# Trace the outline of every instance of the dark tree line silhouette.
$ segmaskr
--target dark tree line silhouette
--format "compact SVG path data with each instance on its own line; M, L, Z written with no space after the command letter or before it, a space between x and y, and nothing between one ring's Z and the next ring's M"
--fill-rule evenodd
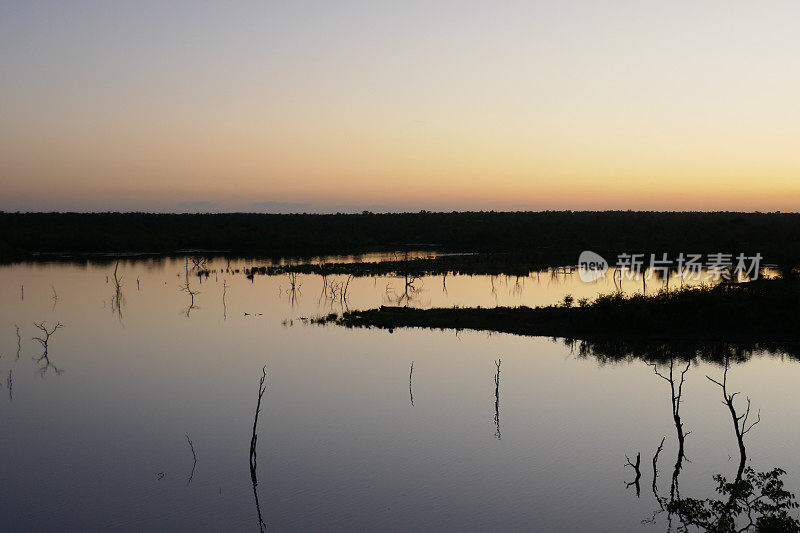
M643 212L621 211L589 212L550 211L546 212L480 212L312 215L219 214L77 213L0 213L0 259L28 257L37 252L175 252L191 250L210 250L267 254L342 252L431 247L468 250L512 251L555 264L571 264L581 250L590 249L605 254L628 252L762 253L772 262L794 265L800 263L800 250L785 244L800 241L800 214L779 213L693 212Z

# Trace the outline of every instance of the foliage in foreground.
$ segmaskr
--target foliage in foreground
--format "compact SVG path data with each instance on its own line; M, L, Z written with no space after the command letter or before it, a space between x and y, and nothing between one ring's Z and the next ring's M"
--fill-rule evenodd
M713 533L728 533L749 531L777 533L800 532L800 522L788 512L798 507L794 494L784 489L782 477L786 472L778 467L768 472L756 473L751 467L747 467L742 478L729 482L723 475L716 475L717 493L722 497L718 499L700 499L688 498L676 499L668 503L666 508L668 512L677 514L681 519L683 531L690 531L690 527Z

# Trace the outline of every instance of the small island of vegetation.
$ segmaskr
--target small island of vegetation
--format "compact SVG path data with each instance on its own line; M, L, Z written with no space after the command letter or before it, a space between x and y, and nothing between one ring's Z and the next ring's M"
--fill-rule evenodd
M593 301L581 300L577 305L569 295L561 304L543 307L447 308L422 309L384 306L374 309L332 314L314 319L315 323L333 323L348 327L374 327L392 330L403 327L490 331L523 335L557 337L584 341L596 351L621 356L630 353L656 353L663 355L668 345L682 357L704 356L714 358L714 350L708 348L716 343L735 344L748 349L780 349L790 354L800 354L800 280L792 277L739 283L730 283L661 291L653 295L603 295Z

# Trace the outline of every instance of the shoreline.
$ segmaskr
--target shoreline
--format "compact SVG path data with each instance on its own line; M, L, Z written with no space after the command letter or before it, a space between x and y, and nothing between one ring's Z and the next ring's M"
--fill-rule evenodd
M800 281L778 279L671 290L647 296L637 294L626 296L617 294L601 296L591 303L576 307L566 305L541 307L449 308L422 309L384 306L378 308L334 314L310 319L313 324L333 324L350 328L356 327L385 329L391 332L396 328L414 328L487 331L527 336L540 336L582 341L613 352L615 347L627 346L633 351L653 352L654 347L673 347L678 350L695 352L710 344L725 344L738 345L750 350L775 348L800 357Z

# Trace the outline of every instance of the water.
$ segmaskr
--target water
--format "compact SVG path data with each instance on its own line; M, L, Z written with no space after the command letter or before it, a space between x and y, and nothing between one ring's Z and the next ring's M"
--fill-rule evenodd
M120 262L121 292L119 299L113 283L114 264L22 264L0 267L0 456L2 529L10 531L186 531L259 530L258 517L249 466L249 454L261 369L266 364L267 379L258 426L257 494L261 513L269 530L410 530L659 531L668 528L664 512L651 524L643 524L659 507L652 490L652 456L664 436L657 487L660 496L668 496L677 447L669 385L641 360L606 363L582 355L559 340L461 331L347 329L306 324L298 318L392 303L404 292L404 279L388 277L352 279L345 299L329 297L319 276L298 276L293 292L288 276L244 278L241 268L259 262L212 260L208 279L188 275L195 305L186 291L184 259ZM800 468L794 451L800 440L800 428L791 422L800 365L788 357L759 355L731 367L727 378L741 410L748 395L762 420L744 439L754 469L785 468L787 487L797 491ZM679 474L681 496L713 497L713 474L736 475L739 450L720 389L705 377L722 378L721 365L695 360L686 375L680 412L686 431L686 461ZM410 305L538 305L559 302L565 294L586 298L615 288L542 273L528 278L448 275L417 280ZM44 363L35 322L64 324L48 340L49 368ZM635 477L624 464L638 452L642 454L641 496L625 484ZM499 403L495 402L495 360L501 359ZM15 323L20 328L21 348L18 360Z

